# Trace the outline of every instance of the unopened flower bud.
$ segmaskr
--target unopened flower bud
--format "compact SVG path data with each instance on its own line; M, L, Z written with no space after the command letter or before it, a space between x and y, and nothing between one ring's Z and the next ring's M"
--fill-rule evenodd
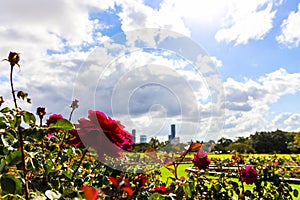
M37 110L37 115L40 116L38 117L42 119L43 117L46 113L46 109L43 107L38 107Z
M3 102L4 104L4 100L2 96L0 96L0 106L1 106Z
M8 61L9 61L12 67L16 64L18 65L18 63L20 60L20 54L15 52L10 52L8 57Z
M73 108L74 109L79 107L79 103L78 105L79 102L76 98L73 102L72 100L71 108Z

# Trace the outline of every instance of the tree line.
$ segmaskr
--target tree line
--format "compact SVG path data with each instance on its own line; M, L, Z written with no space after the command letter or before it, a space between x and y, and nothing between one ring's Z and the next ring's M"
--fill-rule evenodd
M218 140L215 144L211 145L211 150L216 151L222 153L229 151L235 151L241 153L300 153L300 132L287 132L280 130L274 131L267 131L257 132L253 134L248 137L238 137L234 140L229 139L223 137Z
M274 131L266 131L256 132L248 137L238 137L234 140L227 138L223 137L216 141L210 140L207 142L203 142L202 150L203 149L209 152L211 151L221 153L233 152L244 153L300 153L300 132L288 132L280 130ZM139 144L135 144L134 152L143 152L150 148L158 149L156 150L162 149L167 152L178 151L188 144L173 144L168 141L161 142L156 138L152 138L148 143Z

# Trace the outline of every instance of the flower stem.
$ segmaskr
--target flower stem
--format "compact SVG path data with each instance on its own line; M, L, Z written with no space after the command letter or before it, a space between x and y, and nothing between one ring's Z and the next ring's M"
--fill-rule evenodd
M69 117L69 121L71 121L72 116L75 109L76 108L72 108L72 110Z
M21 131L19 127L19 139L21 151L22 159L22 161L23 175L25 182L23 183L23 187L25 192L25 196L26 200L29 199L28 194L28 186L26 178L27 180L27 173L25 160L24 145L23 140L23 136L22 129Z
M18 108L16 99L15 94L15 90L14 89L12 77L13 77L13 65L11 65L10 78L11 89L12 91L13 99L16 111L17 109Z
M241 183L242 189L242 194L240 197L239 195L239 199L243 200L246 198L244 196L245 192L244 185L241 178L241 171L239 163L237 163L238 167L239 179Z
M24 178L23 187L25 194L25 199L27 200L29 199L28 192L28 186L26 178L27 174L26 168L25 155L24 150L23 133L20 126L18 127L19 139L19 140L21 152L22 159L23 177ZM10 79L11 88L13 97L13 99L16 111L17 111L17 117L20 117L18 112L18 108L16 99L15 92L13 84L13 66L15 66L11 64Z
M88 149L86 148L83 153L79 163L78 165L74 171L72 175L72 177L71 179L72 181L75 176L84 158L88 151Z

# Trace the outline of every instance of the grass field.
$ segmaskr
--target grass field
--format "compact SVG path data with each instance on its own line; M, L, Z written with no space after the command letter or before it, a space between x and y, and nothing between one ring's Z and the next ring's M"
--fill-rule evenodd
M291 160L291 157L300 157L300 155L298 154L242 154L243 156L256 158L259 157L263 157L267 158L268 157L272 157L276 155L277 158L282 158L286 159ZM221 159L230 159L232 156L232 154L219 154L209 153L208 156L211 159L216 158ZM195 154L191 153L187 155L186 158L190 158L192 159L194 155Z
M167 185L171 183L171 179L170 181L168 181L169 177L174 177L174 176L169 170L164 167L161 168L161 173L162 181L166 183ZM184 176L187 177L187 172L186 174L185 169L193 166L193 164L180 164L178 167L177 174L178 172L178 177ZM245 190L250 190L254 188L254 184L248 185L245 184ZM300 184L290 184L292 187L296 189L300 192ZM216 155L219 159L220 157L224 158L228 157L230 155L230 159L231 157L232 156L229 154L222 154L222 157L221 155ZM209 178L213 178L211 179L218 178L217 176L213 176L205 175ZM237 178L228 178L229 180L231 179L235 181L237 181Z

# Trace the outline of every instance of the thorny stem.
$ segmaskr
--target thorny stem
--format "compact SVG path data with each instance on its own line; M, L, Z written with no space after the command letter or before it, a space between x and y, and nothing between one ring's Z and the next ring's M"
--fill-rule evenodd
M21 151L22 159L23 177L25 181L23 183L23 187L25 194L25 199L27 200L29 199L28 192L28 186L26 178L27 174L25 159L24 146L23 137L23 133L20 127L20 126L18 127L19 139L20 147ZM13 97L13 99L16 111L18 112L17 100L16 99L15 92L13 84L13 64L11 64L10 79L11 88ZM19 115L19 113L16 114ZM21 116L16 116L19 117Z

